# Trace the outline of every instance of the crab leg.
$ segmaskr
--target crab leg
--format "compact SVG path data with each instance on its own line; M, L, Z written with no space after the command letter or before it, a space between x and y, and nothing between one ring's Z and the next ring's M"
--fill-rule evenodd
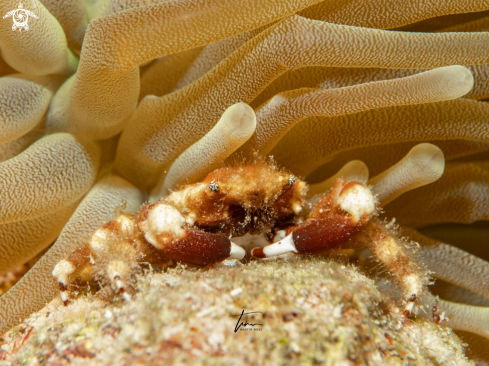
M246 253L244 249L230 241L226 236L218 234L203 232L189 228L180 212L172 206L167 204L160 200L157 203L144 206L139 217L139 227L144 234L146 241L162 252L167 257L176 261L203 266L221 262L227 259L243 259Z
M317 254L343 245L343 249L368 245L375 255L398 281L402 287L405 301L403 314L406 318L411 314L417 299L420 295L424 287L430 280L429 273L422 264L415 260L417 248L417 244L398 238L392 227L394 223L386 225L377 220L371 220L376 213L377 202L371 190L363 184L355 181L346 181L338 180L330 194L321 198L308 219L288 236L278 242L262 248L253 248L252 253L253 257L262 258L275 256L291 252L298 254ZM349 241L355 237L355 241Z
M61 260L54 268L52 274L57 280L59 285L61 300L66 307L69 303L68 289L72 279L71 275L89 262L89 246L90 245L86 244L74 251L65 259Z
M355 236L362 232L368 221L376 214L376 200L370 189L363 184L355 181L346 181L338 180L330 194L321 198L308 219L289 235L280 241L262 248L253 248L252 253L253 257L262 258L275 256L291 252L298 254L316 254L331 249L335 249L347 242Z
M425 268L424 264L417 260L419 244L398 236L396 230L393 230L394 223L388 224L384 224L378 220L372 220L368 225L360 241L365 241L370 248L372 252L385 266L390 273L398 282L401 286L405 303L403 313L404 317L408 317L411 313L417 300L420 296L424 288L430 281L430 272Z
M146 262L157 263L163 263L170 259L191 264L204 265L212 264L228 259L242 259L246 254L244 250L230 241L226 236L188 229L183 218L175 208L164 203L158 202L156 204L144 206L139 217L122 214L96 231L89 242L73 252L68 257L57 264L52 273L59 283L62 300L65 306L69 304L68 293L70 283L86 265L91 265L110 282L111 286L122 295L125 300L130 300L130 296L126 291L128 281L137 269L139 263L144 257Z
M124 299L129 300L130 298L126 291L126 281L131 275L138 256L134 246L137 241L138 233L137 227L132 217L122 214L117 218L109 222L95 232L90 241L71 253L68 257L57 264L52 272L53 276L57 278L59 284L61 299L66 307L69 303L68 293L69 285L75 277L75 273L80 272L85 266L89 265L93 266L99 264L106 270L106 274L111 284L112 288L114 288L123 295Z

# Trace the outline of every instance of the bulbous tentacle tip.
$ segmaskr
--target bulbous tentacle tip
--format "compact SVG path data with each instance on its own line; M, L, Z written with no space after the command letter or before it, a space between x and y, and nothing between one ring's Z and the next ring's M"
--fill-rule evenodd
M415 158L422 171L428 172L431 180L434 181L440 178L443 174L445 167L445 158L442 150L438 146L428 143L421 143L412 148L406 157Z
M367 165L363 161L359 160L352 160L343 166L336 174L325 180L319 183L315 184L311 184L308 191L307 196L309 199L315 196L313 204L314 206L321 197L316 195L319 195L325 193L333 187L337 179L352 180L365 184L367 184L368 179L369 175L369 171Z
M421 143L412 148L406 156L396 164L387 170L369 180L369 184L373 186L373 190L377 195L382 206L386 205L401 195L406 192L433 182L437 180L443 175L445 167L445 158L442 150L435 145L428 143Z
M254 110L247 104L243 102L239 102L231 106L226 110L222 116L222 119L226 121L229 127L233 129L233 134L238 135L244 134L248 137L253 133L256 127L256 116Z
M247 103L240 102L228 107L214 127L202 138L185 150L172 164L167 173L162 174L158 183L152 191L150 198L150 202L155 202L158 198L166 195L171 190L185 183L191 183L196 182L205 177L208 173L217 168L221 165L223 161L227 158L246 142L253 134L256 128L256 116L254 110Z
M474 78L471 71L467 67L459 65L452 65L436 69L443 73L447 79L447 88L446 92L448 97L456 98L461 97L465 95L471 91L474 85Z

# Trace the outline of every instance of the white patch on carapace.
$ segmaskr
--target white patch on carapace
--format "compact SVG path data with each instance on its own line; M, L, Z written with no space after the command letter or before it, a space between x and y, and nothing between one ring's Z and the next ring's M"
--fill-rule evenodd
M194 206L191 204L197 201L201 201L205 191L206 185L202 183L198 183L191 185L187 186L181 190L172 193L166 197L166 201L179 210L184 217L186 221L189 225L193 225L196 219L198 213L188 208Z
M66 260L61 260L54 268L53 272L52 270L52 275L57 278L58 282L59 282L65 285L68 284L68 276L72 274L76 269L72 263Z
M349 213L353 218L355 222L358 222L363 215L368 215L372 214L375 210L375 198L370 189L360 184L355 184L342 190L337 200L337 202L343 210Z
M174 240L181 239L187 234L183 227L185 220L178 210L168 204L160 203L156 203L149 211L147 215L147 219L140 223L140 227L144 234L146 240L158 249L163 249L165 245ZM158 238L161 234L167 234L165 235Z

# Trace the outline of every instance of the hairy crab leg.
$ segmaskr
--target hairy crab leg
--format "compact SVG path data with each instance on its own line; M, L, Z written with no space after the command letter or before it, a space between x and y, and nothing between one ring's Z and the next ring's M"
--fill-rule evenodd
M403 314L406 318L410 315L418 298L420 297L426 285L430 284L430 271L427 270L425 265L416 260L419 248L419 244L398 236L396 230L393 229L394 223L393 221L387 225L378 220L372 220L368 225L360 241L366 243L370 248L375 257L383 263L389 272L398 282L401 286L403 293L403 298L405 302Z
M67 258L60 261L54 268L52 275L57 278L59 284L62 302L66 307L69 303L68 296L69 285L74 278L74 274L81 272L88 265L94 267L98 273L104 273L110 282L111 286L121 293L126 300L130 300L130 296L126 293L126 284L137 267L137 261L148 254L148 250L143 249L141 243L141 235L137 227L137 223L132 216L125 214L120 214L117 218L107 223L96 231L87 243L73 251ZM155 259L163 261L160 256Z
M61 300L66 307L69 303L68 294L68 287L72 280L71 275L78 269L82 267L89 262L89 245L85 245L73 251L66 259L60 261L54 268L52 274L57 280L59 285Z
M144 261L149 263L160 264L168 262L168 258L155 251L152 245L145 241L134 216L123 213L97 230L86 244L75 250L66 258L60 261L55 267L52 273L58 280L62 300L65 306L69 303L68 297L69 285L86 266L90 266L101 277L109 282L112 288L119 292L125 300L130 300L130 295L126 292L127 284L138 269L138 262Z
M423 245L420 249L420 256L422 260L433 272L433 277L437 278L465 289L489 299L489 263L484 260L454 246L427 237L415 230L403 227L402 233L407 234ZM450 318L447 325L455 329L473 332L489 339L489 324L484 320L489 308L481 306L472 306L464 304L459 304L451 301L439 300L439 305L435 302L437 314L434 314L434 321L439 322L443 321L444 313L448 314ZM441 308L444 312L438 314L438 308ZM440 317L439 321L436 316Z
M114 209L120 206L122 199L126 202L128 211L135 211L144 200L143 195L137 188L122 178L113 173L102 178L83 199L60 234L57 240L50 249L19 282L0 298L0 332L5 332L19 321L34 312L39 310L56 296L58 290L56 281L51 277L51 273L57 263L68 255L74 249L89 239L91 234L105 222L114 217Z
M417 300L422 292L424 287L429 281L429 272L421 265L414 260L414 254L417 249L418 245L397 237L396 233L391 230L393 225L385 225L377 220L370 220L378 213L377 202L372 190L359 182L338 180L330 194L321 198L308 219L290 234L278 242L262 248L253 248L252 255L257 258L266 258L292 252L298 254L317 254L330 249L347 248L362 246L369 246L378 259L382 262L402 286L405 305L403 313L404 317L408 317L411 313ZM355 242L349 241L356 236Z

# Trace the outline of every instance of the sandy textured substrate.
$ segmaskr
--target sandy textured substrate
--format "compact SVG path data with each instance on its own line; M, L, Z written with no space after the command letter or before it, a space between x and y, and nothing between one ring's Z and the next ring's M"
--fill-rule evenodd
M129 303L119 299L112 302L103 301L99 298L82 296L67 307L60 306L58 299L10 332L10 336L3 345L2 365L36 365L40 364L61 365L147 365L151 364L198 365L293 365L297 364L314 365L468 365L461 342L451 330L420 319L407 322L401 326L396 308L386 295L379 292L372 281L363 275L354 267L331 260L303 258L273 262L254 262L233 267L220 266L208 269L191 269L180 267L168 270L164 273L148 273L138 279L138 292ZM257 313L242 317L241 321L257 325L244 324L235 333L239 315L244 311Z

